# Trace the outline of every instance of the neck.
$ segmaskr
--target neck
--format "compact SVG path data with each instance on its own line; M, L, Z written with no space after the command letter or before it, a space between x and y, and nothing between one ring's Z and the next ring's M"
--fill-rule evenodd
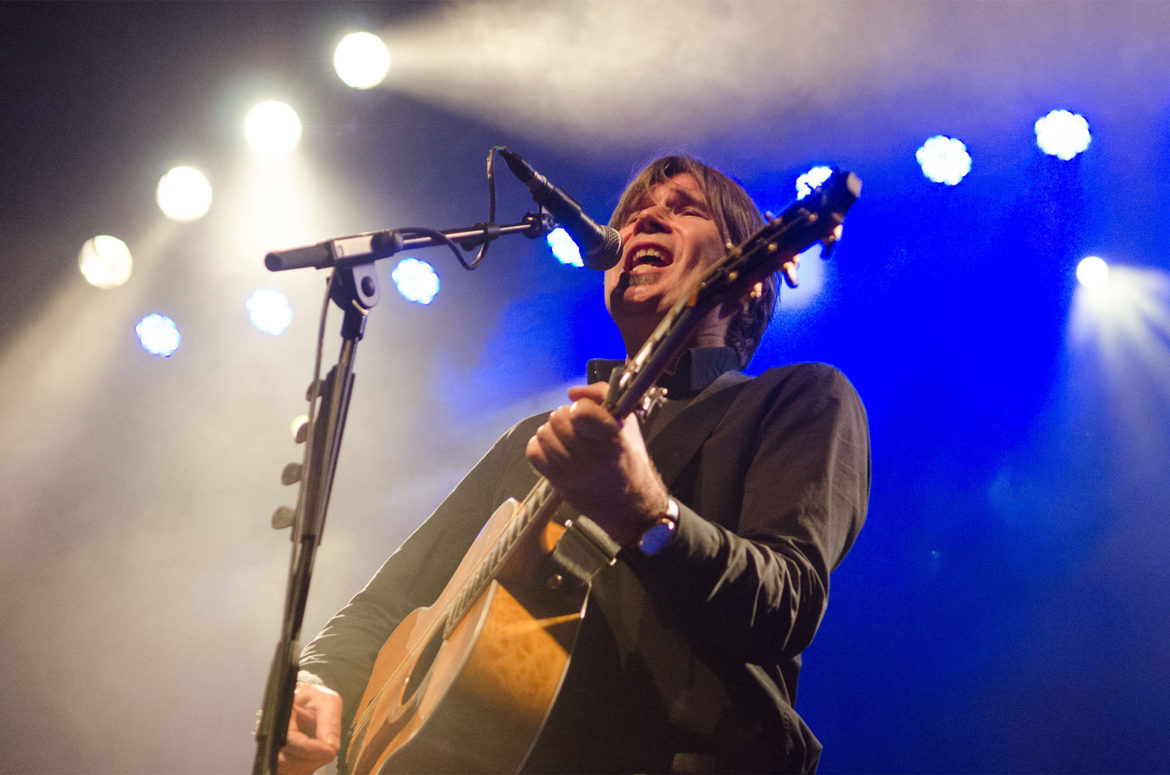
M681 352L691 348L724 346L731 317L722 306L710 311L694 330L682 349L670 361L669 369L673 369ZM623 321L619 326L628 356L632 356L640 350L658 325L660 319L655 318L638 321Z

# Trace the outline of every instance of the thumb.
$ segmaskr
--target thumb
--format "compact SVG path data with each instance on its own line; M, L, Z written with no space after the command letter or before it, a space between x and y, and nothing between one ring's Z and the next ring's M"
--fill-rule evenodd
M583 386L573 386L568 389L568 396L571 401L575 401L585 398L599 404L603 403L608 391L608 385L604 382L596 382L589 385Z
M335 748L340 748L342 701L341 696L333 692L321 695L318 701L319 705L317 716L317 724L316 735L317 739Z

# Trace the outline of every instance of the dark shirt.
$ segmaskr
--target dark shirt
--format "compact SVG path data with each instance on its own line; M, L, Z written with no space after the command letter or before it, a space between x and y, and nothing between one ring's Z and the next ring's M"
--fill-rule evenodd
M800 364L774 369L716 392L703 388L734 364L724 347L686 353L674 374L665 377L675 398L646 431L650 453L659 465L679 448L698 448L667 484L681 508L675 539L652 559L628 549L595 577L587 614L560 697L526 767L532 772L813 771L821 747L793 708L801 653L811 641L827 604L830 571L841 562L864 522L870 479L868 433L864 407L842 373L825 364ZM494 445L429 519L397 550L371 581L306 648L300 666L343 696L347 729L380 645L409 612L434 601L493 509L509 497L520 499L537 479L523 454L527 441L548 415L540 414L517 424ZM701 440L686 437L716 399L728 405Z

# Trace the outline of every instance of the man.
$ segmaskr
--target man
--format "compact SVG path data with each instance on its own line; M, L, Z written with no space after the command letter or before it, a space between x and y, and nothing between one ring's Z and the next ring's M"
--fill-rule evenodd
M778 282L773 275L746 299L732 301L708 313L662 383L669 390L667 405L643 427L632 415L620 424L602 406L606 386L598 382L569 390L570 404L520 423L500 439L423 526L387 562L371 582L306 648L281 772L309 773L343 751L343 740L379 647L408 612L433 602L495 506L527 491L540 473L575 511L592 519L621 548L617 562L594 575L589 606L560 695L524 769L533 772L812 772L821 747L793 708L801 652L810 643L826 607L830 571L843 559L864 521L870 481L868 432L863 405L843 375L822 363L774 368L751 380L733 377L750 359L772 315ZM653 162L626 188L610 223L622 233L623 257L605 276L606 302L630 354L635 353L672 305L732 245L749 237L763 221L741 186L692 158L671 156ZM795 260L782 268L792 284Z

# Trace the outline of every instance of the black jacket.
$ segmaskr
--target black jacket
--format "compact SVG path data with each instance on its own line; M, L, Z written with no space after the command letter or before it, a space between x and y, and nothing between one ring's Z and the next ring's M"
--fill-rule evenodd
M814 771L821 747L793 708L801 653L810 644L826 608L830 571L840 563L860 530L868 503L870 468L866 413L854 389L839 371L824 364L801 364L772 369L728 389L731 402L704 440L686 438L712 392L688 395L688 386L671 390L677 397L660 421L645 428L649 450L656 461L677 447L699 448L668 485L681 506L677 533L660 555L648 558L623 550L615 567L606 568L595 579L585 622L565 685L526 769L536 772ZM547 414L519 423L499 440L433 514L389 559L370 582L305 649L300 667L344 696L346 729L366 683L376 653L396 625L414 608L431 604L493 510L508 497L521 498L537 479L524 457L524 445ZM691 351L683 367L703 377L686 376L691 392L703 387L719 370L710 368L711 351ZM714 348L717 363L724 348Z

